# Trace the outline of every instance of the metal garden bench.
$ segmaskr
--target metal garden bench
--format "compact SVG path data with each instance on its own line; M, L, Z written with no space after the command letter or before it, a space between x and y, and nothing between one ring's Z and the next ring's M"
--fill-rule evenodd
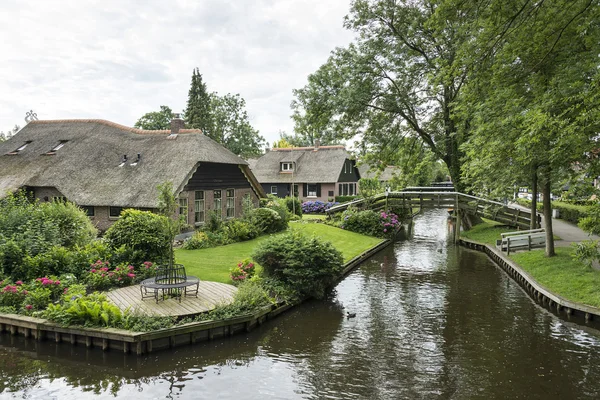
M155 277L143 280L140 284L140 290L142 299L149 298L154 298L158 304L159 298L159 290L162 294L162 300L165 300L165 292L170 295L177 297L180 303L182 296L190 295L197 297L199 288L199 278L192 276L187 276L183 265L179 264L174 264L171 266L165 266L159 267Z

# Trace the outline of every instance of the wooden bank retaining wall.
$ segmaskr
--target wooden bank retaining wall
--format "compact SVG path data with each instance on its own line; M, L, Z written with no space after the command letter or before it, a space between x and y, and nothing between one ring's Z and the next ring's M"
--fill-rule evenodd
M575 319L588 323L595 319L596 326L600 321L600 309L582 304L572 302L552 293L539 284L534 278L513 261L509 259L499 250L489 245L476 242L461 238L459 243L463 246L484 252L525 290L529 296L539 304L561 317L565 317L570 320Z
M194 322L174 327L148 332L134 332L125 330L109 328L101 328L67 327L43 319L12 314L0 314L0 334L7 332L13 335L19 335L39 341L49 340L72 345L100 348L105 351L111 350L140 355L155 351L233 335L242 332L249 332L266 321L275 317L298 304L277 304L271 306L267 306L252 313L225 320ZM392 243L389 239L355 257L345 264L340 280L366 259Z

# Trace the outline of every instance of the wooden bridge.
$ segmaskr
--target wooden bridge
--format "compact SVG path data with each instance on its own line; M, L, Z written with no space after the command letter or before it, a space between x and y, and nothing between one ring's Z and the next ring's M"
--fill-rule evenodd
M390 192L379 194L367 199L361 199L338 205L330 208L327 213L331 215L345 210L351 206L361 209L367 209L378 210L390 208L416 209L420 210L436 208L444 208L458 211L458 214L468 214L489 219L520 229L530 229L531 211L525 211L518 208L508 206L502 203L457 192L451 187L448 191L435 187L412 187L399 192Z

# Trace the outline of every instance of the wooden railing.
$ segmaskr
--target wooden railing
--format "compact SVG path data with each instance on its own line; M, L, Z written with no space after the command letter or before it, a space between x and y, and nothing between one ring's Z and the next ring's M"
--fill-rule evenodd
M429 191L413 190L419 188L410 188L410 191L382 193L367 199L361 199L338 205L331 208L327 211L328 215L344 211L351 206L361 209L369 209L378 210L396 207L407 209L420 209L418 210L437 208L457 209L468 214L475 215L489 219L511 226L522 229L530 229L531 213L515 207L511 207L502 203L457 192L439 191Z

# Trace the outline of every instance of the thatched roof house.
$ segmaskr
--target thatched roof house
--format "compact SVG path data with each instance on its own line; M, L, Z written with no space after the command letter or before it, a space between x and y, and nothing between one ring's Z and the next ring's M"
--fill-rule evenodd
M183 120L175 119L171 131L146 131L127 127L104 120L70 120L32 121L9 140L0 143L0 196L20 188L29 189L36 197L47 201L55 197L63 197L81 206L105 208L157 208L158 184L168 181L172 182L179 198L186 198L187 192L198 190L235 189L242 194L250 194L255 198L263 196L263 192L244 160L232 153L197 130L182 129ZM98 209L90 214L98 219ZM112 209L111 218L118 217Z
M248 161L254 174L266 192L282 197L290 195L292 184L297 185L296 195L305 200L321 200L326 201L340 195L355 195L357 188L357 183L360 178L360 174L349 154L343 146L321 146L317 144L313 147L289 148L274 148L258 159Z

